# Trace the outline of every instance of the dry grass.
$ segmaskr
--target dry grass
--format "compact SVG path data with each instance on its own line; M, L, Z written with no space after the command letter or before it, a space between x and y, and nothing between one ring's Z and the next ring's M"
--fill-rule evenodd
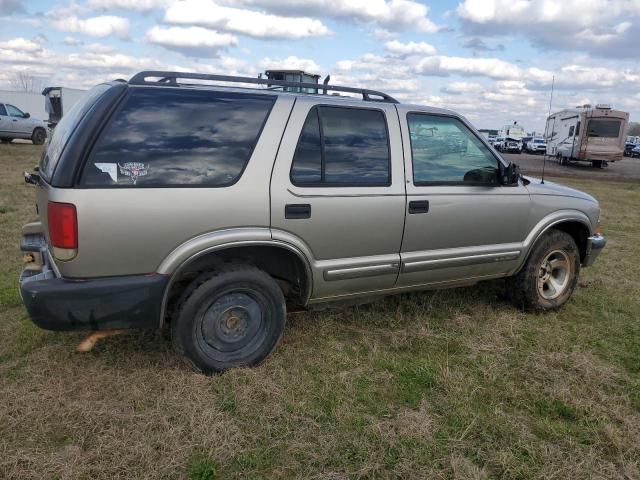
M576 296L561 312L542 315L522 314L501 299L501 282L463 289L396 296L370 306L292 316L280 348L259 368L236 370L211 378L192 373L175 358L165 340L157 332L132 332L102 341L91 354L78 355L73 352L81 334L43 332L29 322L15 290L20 257L17 245L20 225L34 217L32 192L18 174L35 163L40 149L27 145L1 145L0 150L0 406L0 478L194 478L441 478L464 479L512 478L640 478L640 185L570 180L571 184L594 194L603 202L603 227L611 243L595 267L584 271Z

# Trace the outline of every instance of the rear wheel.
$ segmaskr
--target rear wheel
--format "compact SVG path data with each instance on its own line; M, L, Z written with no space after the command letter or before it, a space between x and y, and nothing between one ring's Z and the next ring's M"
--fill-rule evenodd
M34 145L42 145L44 142L46 138L46 131L42 128L36 128L33 133L31 138Z
M562 231L552 230L542 237L533 248L529 257L523 268L515 277L510 295L516 305L531 310L541 310L558 309L567 302L575 289L580 271L580 254L573 237Z
M205 373L220 372L234 367L255 365L262 361L276 346L284 330L286 319L285 299L276 281L266 273L251 265L237 264L226 264L216 271L203 274L190 285L183 294L171 325L173 346L177 352L185 357L194 368Z
M592 162L592 167L596 168L600 168L600 169L604 167L604 162L600 160L595 160L593 161Z

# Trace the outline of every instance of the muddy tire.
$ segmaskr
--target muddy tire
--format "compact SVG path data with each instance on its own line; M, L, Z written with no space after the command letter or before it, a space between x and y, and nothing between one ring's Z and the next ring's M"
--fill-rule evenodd
M528 310L541 311L558 309L568 301L576 287L580 270L580 254L574 239L567 233L557 230L551 230L540 238L533 248L524 266L516 276L511 284L509 295L516 306Z
M215 271L202 274L187 287L180 300L171 324L171 335L174 349L197 370L207 374L224 371L234 367L255 365L261 362L276 346L284 330L286 319L286 306L283 294L275 280L266 273L251 265L230 263L223 265Z

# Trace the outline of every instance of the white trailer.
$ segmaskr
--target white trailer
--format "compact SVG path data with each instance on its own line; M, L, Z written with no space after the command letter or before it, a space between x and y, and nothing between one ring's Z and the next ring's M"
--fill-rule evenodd
M32 92L25 92L0 90L0 103L4 103L13 105L25 113L29 113L31 117L46 121L48 117L42 97L40 94Z
M86 90L75 89L64 87L48 87L43 90L42 95L44 95L45 99L44 103L47 114L46 118L50 126L53 127L58 123L64 114L69 111L74 104L86 93Z
M545 139L547 143L546 154L557 158L562 165L570 161L576 161L591 162L594 167L601 168L608 162L622 161L625 144L625 134L630 113L611 109L608 105L598 105L593 109L589 104L578 109L564 110L548 116L545 132Z

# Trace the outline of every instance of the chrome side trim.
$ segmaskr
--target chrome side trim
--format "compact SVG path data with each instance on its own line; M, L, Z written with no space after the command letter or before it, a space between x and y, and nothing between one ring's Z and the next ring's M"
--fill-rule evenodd
M404 261L402 267L402 273L410 273L435 269L455 267L478 264L518 260L521 252L518 250L513 251L464 256L460 257L412 261Z
M335 269L328 269L323 271L323 277L325 281L330 281L351 279L377 275L392 274L398 274L399 263L389 263L391 264L365 266Z

